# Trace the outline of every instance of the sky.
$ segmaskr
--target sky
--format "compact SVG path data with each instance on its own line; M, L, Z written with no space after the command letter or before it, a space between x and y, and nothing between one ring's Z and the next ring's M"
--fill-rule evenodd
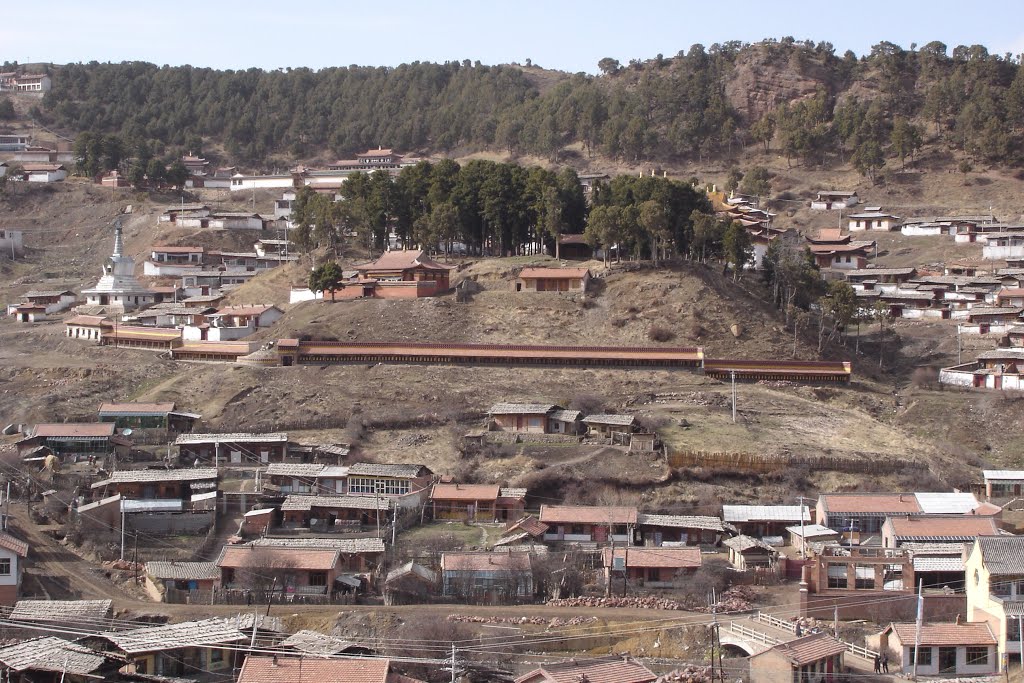
M41 7L22 2L6 3L0 25L0 61L69 63L139 60L161 64L237 69L363 65L390 66L416 61L478 60L485 64L531 61L545 68L595 73L598 60L608 56L622 61L674 55L696 43L706 45L733 40L752 42L768 37L831 42L839 55L849 49L860 55L884 39L907 48L939 39L950 47L982 43L993 53L1024 53L1024 1L874 0L800 2L793 0L735 0L731 2L643 0L517 0L397 0L349 2L306 0L299 2L192 0L117 2L106 0L51 0Z

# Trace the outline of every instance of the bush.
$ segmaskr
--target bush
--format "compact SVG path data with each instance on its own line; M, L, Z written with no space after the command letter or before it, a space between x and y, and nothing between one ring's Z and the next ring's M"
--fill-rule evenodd
M648 337L651 341L660 342L667 342L673 340L676 336L674 331L662 325L655 324L650 327L648 331Z
M597 395L586 393L576 395L570 402L569 408L581 411L586 415L603 413L604 409L603 399Z
M612 327L618 329L623 327L628 323L627 319L623 318L613 318L609 321Z
M679 577L675 582L681 593L682 601L689 607L706 606L713 590L718 595L731 585L733 573L728 562L721 559L711 559L704 562L698 570L691 575L685 574Z

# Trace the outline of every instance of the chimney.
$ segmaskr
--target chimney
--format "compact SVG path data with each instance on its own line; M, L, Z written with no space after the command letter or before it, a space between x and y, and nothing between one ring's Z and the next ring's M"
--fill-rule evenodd
M272 666L277 668L278 664L278 658L276 654L274 654L272 660Z

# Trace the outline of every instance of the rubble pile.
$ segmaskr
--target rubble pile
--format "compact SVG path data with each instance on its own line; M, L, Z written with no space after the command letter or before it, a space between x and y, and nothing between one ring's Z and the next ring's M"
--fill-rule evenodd
M549 629L587 624L597 621L597 617L583 617L579 616L566 619L556 617L550 619L538 617L486 617L457 614L447 616L447 621L456 622L490 624L505 624L545 626Z
M549 600L545 605L561 607L596 607L629 608L671 610L683 610L687 608L681 603L670 599L651 597L577 597Z
M721 613L727 613L744 612L750 610L756 598L756 593L751 587L740 585L728 589L722 593L718 601L714 607L714 611ZM707 606L694 607L694 611L711 613L713 608Z
M120 560L106 561L101 564L105 569L121 571L143 571L145 566L141 563L137 564L127 560Z
M689 665L689 666L674 670L657 678L655 683L669 683L674 682L697 683L711 683L712 679L711 667L705 667Z

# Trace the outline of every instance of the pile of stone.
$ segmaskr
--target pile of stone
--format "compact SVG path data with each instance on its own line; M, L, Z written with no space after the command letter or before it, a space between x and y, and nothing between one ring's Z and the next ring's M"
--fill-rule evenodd
M655 683L670 683L674 682L697 683L711 683L712 679L712 672L710 667L705 667L689 665L688 666L674 670L657 678Z
M576 597L550 600L545 604L549 606L568 607L598 607L673 610L682 610L686 609L683 604L670 599L653 597Z

